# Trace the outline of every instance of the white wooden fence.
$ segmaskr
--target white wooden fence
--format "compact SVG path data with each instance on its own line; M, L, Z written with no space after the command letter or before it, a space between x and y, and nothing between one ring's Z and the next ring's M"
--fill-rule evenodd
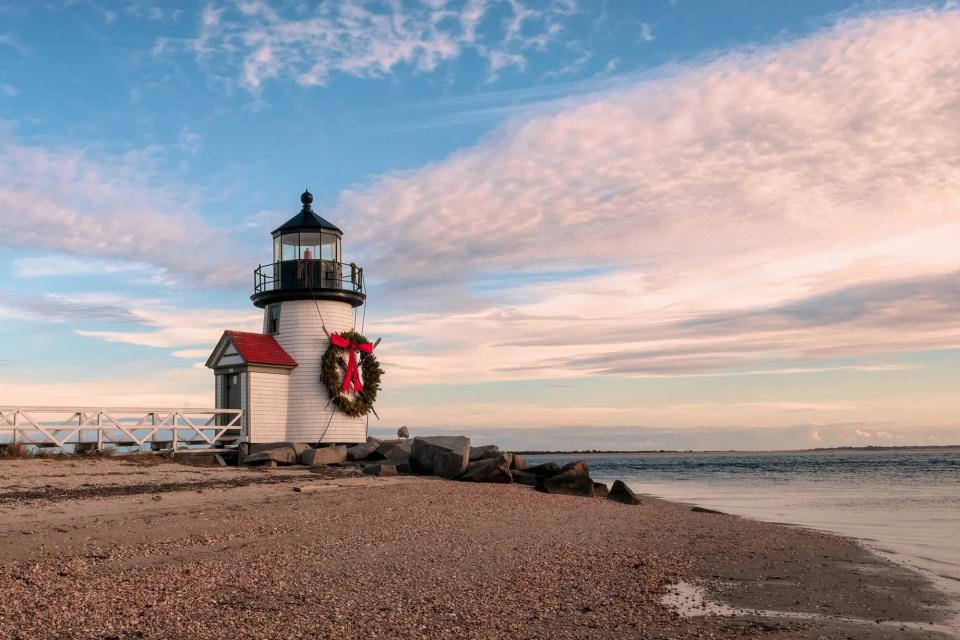
M79 450L102 449L106 446L141 447L148 443L155 450L171 449L176 450L192 446L221 447L239 442L241 438L242 409L148 408L109 408L25 406L15 407L0 406L0 446L14 442L41 447L74 447Z

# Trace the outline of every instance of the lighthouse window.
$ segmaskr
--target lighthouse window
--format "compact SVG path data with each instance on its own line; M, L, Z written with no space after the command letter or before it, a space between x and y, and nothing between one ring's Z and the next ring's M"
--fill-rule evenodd
M277 262L281 260L281 244L280 237L278 236L274 238L274 242L273 255L274 262Z
M281 236L281 259L284 261L298 259L299 241L299 234L294 233L292 234L285 234Z
M271 335L278 333L279 331L280 305L278 304L268 306L268 329L267 333Z
M321 259L321 234L317 233L300 233L300 259Z
M325 260L339 261L338 240L337 236L333 234L323 234L322 241L322 248L320 256Z

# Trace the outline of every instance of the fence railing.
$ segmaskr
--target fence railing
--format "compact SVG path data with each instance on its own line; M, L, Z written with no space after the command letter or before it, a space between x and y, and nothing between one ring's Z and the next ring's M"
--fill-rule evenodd
M169 449L174 450L196 446L221 447L239 442L242 436L242 409L148 408L96 408L82 407L0 406L0 445L15 443L40 447L74 447L78 450L102 449L106 446L129 447L149 445L155 450Z

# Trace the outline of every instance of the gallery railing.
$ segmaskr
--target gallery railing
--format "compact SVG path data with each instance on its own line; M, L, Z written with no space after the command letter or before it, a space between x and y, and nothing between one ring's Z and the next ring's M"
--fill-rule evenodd
M327 260L305 260L290 260L261 265L254 271L254 294L283 289L309 289L320 290L324 289L348 291L355 293L363 293L364 289L363 272L362 268L352 263L343 263Z

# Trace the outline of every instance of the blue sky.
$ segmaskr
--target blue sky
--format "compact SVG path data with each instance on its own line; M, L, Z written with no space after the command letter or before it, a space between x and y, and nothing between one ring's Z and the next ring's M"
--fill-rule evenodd
M248 301L253 267L270 259L269 231L295 213L306 180L322 213L345 230L344 255L365 265L371 285L366 333L385 338L380 351L388 369L376 427L456 430L528 446L771 448L859 444L939 444L958 441L960 217L960 113L960 12L950 3L608 1L330 2L0 2L0 404L210 405L212 377L200 364L224 328L258 329L259 313Z

